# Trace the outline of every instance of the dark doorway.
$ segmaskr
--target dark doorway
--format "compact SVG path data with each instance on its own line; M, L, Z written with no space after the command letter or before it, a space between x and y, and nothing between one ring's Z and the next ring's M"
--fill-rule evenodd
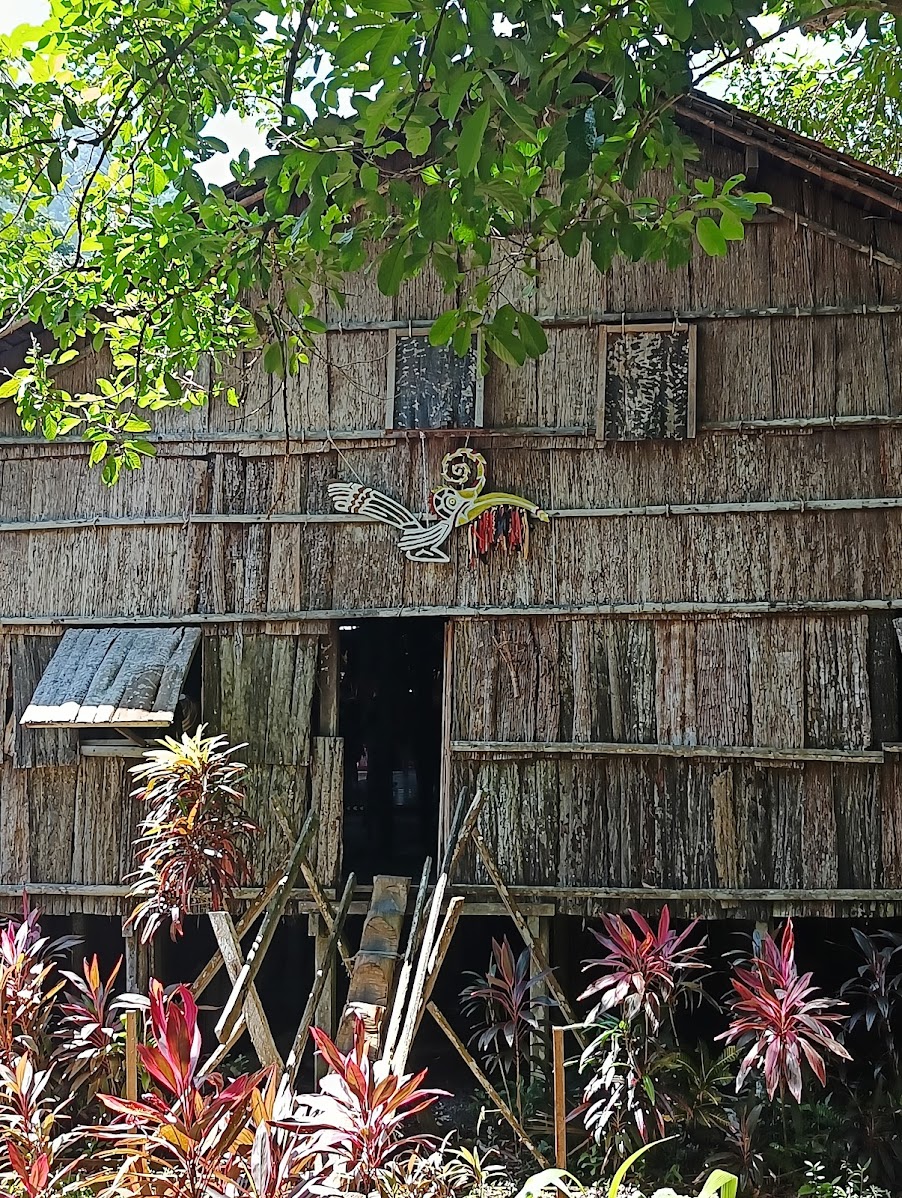
M418 877L426 856L435 855L437 841L441 744L443 641L444 622L438 619L403 618L366 620L340 627L341 661L339 731L345 742L344 793L344 871L354 872L360 882L369 882L376 873Z

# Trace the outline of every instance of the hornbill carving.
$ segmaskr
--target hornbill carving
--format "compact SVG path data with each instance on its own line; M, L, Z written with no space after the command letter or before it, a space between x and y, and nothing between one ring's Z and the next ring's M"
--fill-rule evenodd
M530 514L542 522L550 521L547 513L526 498L502 492L484 492L486 477L486 460L474 450L461 448L445 456L442 465L443 486L431 490L430 503L436 521L423 521L400 502L366 485L336 482L329 485L328 490L337 511L366 517L400 529L399 547L411 561L450 562L444 547L454 528L468 526L471 560L484 556L495 543L502 541L510 548L528 552L528 518Z

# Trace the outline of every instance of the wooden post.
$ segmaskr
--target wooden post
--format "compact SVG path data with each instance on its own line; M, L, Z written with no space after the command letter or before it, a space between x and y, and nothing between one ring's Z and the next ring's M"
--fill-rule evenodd
M431 871L432 859L427 857L422 872L401 967L391 1004L388 1022L382 1044L382 1061L389 1063L400 1033L409 989L413 974L415 957L419 943L421 926L428 896L428 882Z
M531 952L534 961L540 969L548 969L548 962L540 944L533 938L528 922L521 912L503 878L494 856L475 826L470 829L470 836L489 875L510 916ZM579 1025L580 1021L568 998L553 973L548 973L547 985L566 1020L572 1025ZM586 1041L584 1032L573 1028L580 1043L584 1048Z
M335 973L334 964L338 942L350 907L356 882L355 876L350 874L330 932L321 948L317 942L317 947L321 955L317 962L314 982L291 1049L287 1058L283 1075L293 1087L311 1025L320 1012L327 989L331 983L332 996L329 1000L330 1011L334 1013L334 983ZM318 1057L315 1063L315 1073L318 1078L325 1070Z
M126 926L123 919L123 930L125 969L125 985L127 993L135 993L146 994L148 987L150 975L150 955L149 946L142 944L137 936L133 925Z
M137 1046L138 1037L137 1030L138 1011L130 1010L125 1013L124 1019L125 1025L125 1063L126 1067L125 1090L125 1098L129 1101L136 1101L138 1097Z
M448 876L442 872L433 891L418 961L411 986L409 1003L390 1062L391 1070L399 1075L405 1073L407 1060L420 1017L421 1003L427 983L430 958L437 939L442 907L447 886Z
M251 902L244 914L240 917L235 930L240 941L266 907L280 886L282 873L274 875L259 896ZM217 950L197 977L191 988L194 998L198 998L210 984L224 963L221 952Z
M552 1029L553 1063L553 1095L555 1162L558 1169L566 1169L567 1164L565 1068L564 1070L565 1055L564 1042L565 1028L555 1025Z
M335 972L329 968L315 1013L316 1024L328 1033L333 1040L336 1032L337 1014L336 1007L337 997ZM326 968L332 941L332 935L321 916L314 916L317 928L314 944L314 969L317 976Z
M439 800L439 853L449 843L453 816L451 801L452 767L451 750L453 715L453 663L454 625L452 620L447 620L444 631L441 724L441 750Z
M438 974L444 962L460 917L465 900L459 895L450 900L443 924L434 948L430 954L426 979L422 997L419 1002L419 1009L414 1030L415 1035L434 989Z
M316 874L305 855L301 860L300 869L326 929L326 934L331 932L335 918L335 914L330 901L326 895ZM294 831L284 806L278 796L272 795L270 801L285 835L290 839L294 837ZM342 938L338 938L338 949L345 969L349 977L352 969L353 959ZM313 922L311 918L311 934L316 935Z
M323 638L323 650L319 673L319 736L339 737L340 648L340 637L338 621L329 621L328 639Z

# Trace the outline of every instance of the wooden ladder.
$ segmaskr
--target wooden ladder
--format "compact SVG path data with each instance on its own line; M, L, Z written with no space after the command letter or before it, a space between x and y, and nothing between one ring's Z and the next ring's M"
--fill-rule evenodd
M406 914L411 878L391 875L379 875L374 878L371 901L365 920L359 949L354 958L346 1003L339 1024L336 1042L341 1052L349 1052L353 1045L355 1015L361 1017L366 1027L367 1039L374 1053L379 1047L382 1017L388 1006L399 956L399 947Z

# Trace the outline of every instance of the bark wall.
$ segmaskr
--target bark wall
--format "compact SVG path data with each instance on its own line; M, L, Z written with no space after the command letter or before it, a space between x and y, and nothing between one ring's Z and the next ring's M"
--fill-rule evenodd
M314 634L228 635L217 633L206 638L203 645L204 689L202 716L210 734L221 733L234 745L247 744L234 755L248 765L244 780L248 812L261 829L254 839L248 885L262 885L285 864L292 840L274 811L277 805L297 833L312 801L322 815L311 856L325 885L337 883L341 857L342 740L315 734L320 637ZM85 887L122 885L133 866L133 844L142 809L132 796L131 759L80 757L77 734L48 729L21 730L17 722L38 676L61 638L58 634L0 637L0 693L9 693L9 706L0 761L0 884L67 883ZM110 915L130 908L121 896L42 897L39 904L50 913L74 910Z
M0 881L120 881L136 818L122 762L83 762L66 735L35 741L14 719L62 621L211 616L208 703L229 731L251 741L254 803L267 827L256 872L261 879L284 845L270 798L299 820L312 794L328 794L330 835L317 846L326 873L338 869L342 744L315 735L306 618L377 612L487 613L458 627L453 684L453 739L769 748L865 754L899 738L899 657L889 620L902 598L902 361L902 314L862 314L861 306L902 302L902 270L870 256L870 247L902 262L902 226L868 215L794 175L764 166L756 185L786 208L863 247L864 253L787 216L758 221L724 261L698 255L685 270L617 261L607 276L549 249L523 302L539 317L587 317L577 327L548 327L549 353L518 371L495 361L485 382L485 434L467 439L488 458L489 488L523 494L554 514L549 525L534 524L530 560L500 554L471 571L463 534L452 535L447 567L408 562L398 551L395 529L336 519L326 489L332 480L362 481L422 512L453 439L384 437L389 331L348 325L430 319L447 304L435 279L422 277L394 300L379 296L371 275L361 274L343 311L322 305L333 323L308 371L284 382L268 377L251 354L222 371L244 403L159 414L160 458L108 491L86 467L84 446L25 443L8 404L0 408L0 671L10 696L0 775ZM513 880L538 884L821 887L902 886L902 802L892 756L877 761L674 758L646 753L640 756L453 756L453 787L484 785L497 796L486 826ZM689 441L598 442L594 437L600 344L597 314L682 312L697 311L697 437ZM699 170L724 178L744 168L736 154L704 143ZM66 369L66 387L84 391L101 364L89 354ZM675 604L720 606L719 619L676 619L660 607ZM867 423L787 429L773 421L850 416ZM565 618L582 606L653 607L608 618ZM828 304L860 310L811 317L803 310ZM751 620L732 609L755 603L774 610ZM784 312L727 318L725 311L770 308ZM559 619L516 617L525 607Z
M899 768L879 752L883 740L898 741L897 669L887 670L881 653L888 617L797 617L635 621L555 618L456 622L453 653L452 794L481 787L489 795L482 826L507 876L516 883L566 887L831 889L896 887L899 881ZM655 754L654 746L690 746L686 758ZM553 747L521 753L516 743L545 742ZM692 751L721 746L723 756L700 757ZM470 880L487 880L471 859ZM649 749L620 756L619 745Z

